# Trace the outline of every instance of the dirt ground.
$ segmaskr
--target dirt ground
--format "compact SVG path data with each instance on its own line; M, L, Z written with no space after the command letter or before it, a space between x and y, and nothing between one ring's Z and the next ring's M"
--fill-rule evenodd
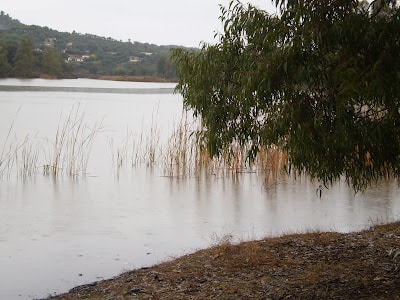
M74 288L67 293L49 298L50 299L400 299L400 250L400 222L374 227L364 231L344 234L332 232L316 232L290 235L234 244L225 241L214 247L196 252L152 267L129 271L109 280L105 280Z

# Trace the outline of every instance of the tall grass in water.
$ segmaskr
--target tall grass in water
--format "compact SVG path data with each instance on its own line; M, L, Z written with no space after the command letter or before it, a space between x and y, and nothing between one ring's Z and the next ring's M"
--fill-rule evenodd
M261 148L257 156L255 163L258 168L264 175L264 180L267 185L273 183L277 183L278 177L284 173L286 166L288 162L288 156L286 152L284 152L277 147L273 145Z
M121 145L116 144L113 139L109 139L112 152L112 163L117 170L127 165L133 167L139 164L145 164L149 166L160 163L163 167L164 175L177 178L184 178L206 174L213 174L217 176L235 175L245 172L255 172L265 174L266 182L274 182L279 174L283 171L287 158L277 147L272 146L261 149L255 161L250 163L247 159L246 154L251 145L244 145L234 142L228 147L224 149L219 157L211 158L206 148L201 143L196 132L202 129L202 123L197 119L193 119L187 111L183 114L179 123L174 127L172 132L165 144L160 144L160 131L157 125L157 110L154 110L151 121L151 127L147 131L142 127L141 133L136 137L132 131L127 129ZM61 173L73 176L84 175L87 171L88 162L95 138L102 128L102 122L95 122L93 126L88 126L85 120L85 115L80 109L80 105L74 105L64 120L61 113L53 143L47 140L48 151L45 150L44 143L36 136L31 138L27 135L23 141L13 140L12 135L14 121L11 125L0 153L0 176L9 175L17 169L19 175L24 177L33 175L38 169L39 161L44 157L44 174L56 176Z
M194 173L194 162L198 154L195 139L192 133L195 129L196 123L188 119L187 113L184 113L179 124L174 128L172 133L167 142L166 149L165 147L163 152L164 160L164 170L167 176L180 177L187 177Z
M0 177L6 176L10 177L11 174L15 174L25 178L25 177L33 175L38 169L38 162L41 148L38 137L36 136L32 138L27 134L23 140L18 140L15 134L13 135L14 124L20 111L20 107L16 113L14 118L9 128L0 153ZM10 137L14 136L14 138Z
M153 165L157 160L159 152L160 144L159 146L160 140L160 134L159 129L156 122L155 123L155 118L158 113L158 109L159 107L157 106L153 113L151 121L150 133L151 134L147 136L145 143L145 159L148 165Z
M251 144L242 145L234 141L230 146L225 148L218 157L211 158L207 150L198 138L196 133L202 126L201 121L197 119L193 119L184 113L179 124L174 129L166 145L163 149L164 156L164 172L166 176L175 177L185 177L196 176L204 172L218 176L235 176L241 173L248 172L256 172L264 175L266 182L275 181L284 170L287 160L286 154L273 145L261 148L255 160L251 162L248 160L246 154L250 148Z
M97 135L102 129L102 121L98 121L91 127L88 126L85 121L84 114L80 109L80 105L74 105L63 123L61 123L61 115L53 146L53 153L48 163L44 167L44 173L55 176L62 172L72 176L84 175L86 172L89 159L94 140Z
M16 152L16 160L19 167L18 168L19 175L24 178L30 176L34 175L38 168L38 163L40 155L41 149L43 152L43 148L36 137L32 139L29 138L29 136L27 136L22 144L20 153Z
M62 122L61 115L55 138L53 143L47 139L26 135L23 140L18 140L13 133L14 124L19 111L18 109L15 117L10 126L0 152L0 177L9 176L15 174L24 178L36 174L45 160L43 168L44 174L58 175L60 173L65 173L72 176L82 175L86 172L90 154L93 143L96 136L100 131L102 122L96 122L93 127L89 127L84 120L84 113L81 112L79 105L74 105L71 110L66 120Z
M125 136L119 144L114 143L114 139L109 137L109 143L111 151L113 167L117 170L123 167L128 166L134 167L141 162L144 162L145 160L144 140L144 135L142 132L138 138L132 131L127 128Z
M235 142L221 152L220 156L211 158L207 150L198 138L196 132L202 129L202 123L197 119L193 119L186 111L182 116L180 122L174 127L172 132L165 144L160 144L160 134L155 110L152 115L151 126L147 131L142 127L141 133L136 137L132 131L127 129L121 145L115 144L113 139L109 139L112 152L112 162L117 171L122 167L127 166L133 167L139 164L145 164L149 166L160 163L163 167L164 175L176 178L186 178L203 174L213 174L217 176L235 176L240 173L247 172L255 172L264 174L266 183L275 182L278 176L284 169L287 159L286 155L276 147L272 146L261 149L255 161L248 162L246 155L250 145L241 145ZM40 159L44 156L45 163L43 168L44 174L56 176L60 174L66 174L72 176L81 176L86 173L91 151L95 138L102 128L102 122L95 122L93 126L88 126L84 114L80 109L80 105L74 105L65 119L60 117L53 143L47 140L48 151L46 151L42 141L36 136L32 139L27 135L22 142L12 138L14 121L11 125L0 154L0 176L9 175L16 169L19 175L24 177L33 175L38 169Z
M2 152L0 154L0 177L6 176L10 176L13 166L15 162L15 154L20 146L15 144L9 140L9 136L10 132L9 132L4 143L2 148Z
M3 143L2 150L0 154L0 177L6 176L9 177L17 161L17 155L19 150L23 145L25 143L19 143L16 138L11 142L11 137L15 121L19 113L20 107L16 113L14 118L9 128L4 142Z
M146 129L142 124L141 134L137 135L131 130L130 131L127 127L125 136L119 144L114 143L114 139L110 137L109 142L111 150L112 162L114 167L117 171L121 168L127 166L133 167L139 164L145 164L150 167L158 162L161 154L160 133L158 126L155 120L158 112L158 105L153 111L150 127L150 129Z

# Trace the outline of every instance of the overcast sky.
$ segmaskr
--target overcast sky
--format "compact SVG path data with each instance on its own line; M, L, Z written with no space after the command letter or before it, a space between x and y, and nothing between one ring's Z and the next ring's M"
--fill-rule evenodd
M159 45L178 45L198 47L202 41L207 42L213 42L214 32L220 31L221 25L219 18L220 14L219 4L227 6L231 0L199 0L195 1L181 0L172 0L166 1L156 0L50 0L0 0L0 10L28 25L32 24L49 27L60 31L85 33L89 33L125 41L131 40L140 42L153 43ZM250 3L269 12L276 12L270 0L243 0L244 3Z

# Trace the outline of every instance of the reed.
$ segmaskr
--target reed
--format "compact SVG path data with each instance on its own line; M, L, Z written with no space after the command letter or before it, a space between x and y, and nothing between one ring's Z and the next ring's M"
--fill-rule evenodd
M11 141L7 140L3 145L2 154L1 152L0 161L0 177L10 177L16 163L16 154L18 153L19 149L21 146L15 141Z
M154 165L157 161L159 157L160 153L160 133L159 128L156 122L155 121L158 114L159 105L157 105L153 111L152 115L150 131L150 135L147 135L145 147L145 152L143 153L146 153L145 160L147 164L148 165Z
M113 167L119 168L122 167L127 159L127 149L126 142L124 142L122 146L119 147L115 146L114 140L113 138L109 138L109 145L111 150L112 160Z
M3 144L0 159L0 177L5 176L9 178L11 174L15 174L24 178L32 175L36 172L40 155L41 146L38 140L37 136L32 138L27 134L23 140L18 140L16 136L12 139L11 138L12 129L14 125L14 120L11 125L6 138Z
M275 182L285 169L287 161L287 155L275 146L261 148L255 160L250 162L245 154L251 149L251 144L242 145L235 141L225 148L218 157L211 157L205 146L197 133L203 130L201 120L193 118L189 112L184 112L179 121L173 128L172 133L165 143L160 143L160 132L157 122L158 106L153 111L150 128L146 129L143 125L139 134L135 134L127 128L126 133L121 142L116 142L113 138L109 139L113 165L117 171L123 167L134 167L140 164L144 164L148 166L161 165L165 176L176 178L184 178L197 177L201 174L221 176L238 176L238 174L252 172L264 175L266 184ZM79 104L74 104L65 119L61 113L53 143L46 139L47 152L42 141L36 136L30 138L28 134L23 141L18 141L16 137L12 140L12 135L15 119L11 124L0 154L0 176L9 175L16 170L21 177L31 176L37 173L39 162L44 157L43 171L44 175L53 175L66 174L73 177L86 175L91 151L96 137L102 130L102 120L89 126Z
M265 147L261 148L257 156L256 160L256 164L261 172L264 174L264 180L267 185L277 182L277 180L285 171L286 166L288 162L288 157L287 153L281 150L277 147L274 144L269 147Z
M207 148L204 146L196 133L202 130L202 125L200 120L189 117L187 112L182 115L182 117L180 121L169 138L164 150L164 172L165 176L183 178L181 177L199 176L199 174L204 172L218 176L236 176L241 173L259 173L264 175L267 182L272 181L276 181L279 175L283 174L287 160L287 155L275 146L262 147L254 161L249 161L246 153L251 149L251 143L242 145L236 141L232 142L229 146L222 150L220 156L211 158Z
M178 177L186 177L193 173L193 163L196 156L197 155L195 145L195 141L192 136L191 133L194 123L189 121L188 117L186 113L184 113L181 119L179 124L174 128L172 133L167 142L166 147L163 152L164 154L164 171L165 175L169 176Z
M19 156L17 151L16 154L16 160L18 164L19 175L24 178L31 176L35 174L38 168L38 162L42 146L38 141L36 136L34 139L30 139L27 135L21 146L21 152Z
M16 156L18 152L22 145L20 145L15 136L13 141L11 141L11 137L13 130L15 122L20 111L19 107L15 114L15 116L9 127L5 140L4 139L2 150L0 154L0 177L6 176L9 177L12 172L14 166L16 162Z
M121 168L129 165L132 167L136 166L139 162L143 161L144 151L143 146L143 132L137 139L131 130L127 129L125 137L118 144L114 142L114 138L109 138L109 145L111 150L112 160L113 167L117 170Z
M80 104L73 106L66 119L61 124L61 115L53 146L53 154L48 163L44 165L44 173L47 174L58 175L61 171L71 176L77 176L86 174L89 159L92 147L96 136L102 129L102 121L95 122L93 126L89 126L85 121L84 114L80 109Z
M115 143L113 138L109 138L109 145L111 150L112 162L114 168L118 171L120 168L129 166L134 167L140 164L145 164L148 166L152 166L160 162L162 147L160 143L160 131L156 121L158 112L158 105L153 110L150 127L149 129L145 128L142 123L142 128L139 135L133 133L133 131L128 128L126 130L126 134L120 143Z

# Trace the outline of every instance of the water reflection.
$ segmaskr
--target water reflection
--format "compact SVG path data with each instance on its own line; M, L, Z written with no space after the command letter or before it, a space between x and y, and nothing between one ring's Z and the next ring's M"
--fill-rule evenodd
M225 235L231 235L235 241L313 229L347 231L368 227L374 223L397 219L400 213L397 182L384 183L361 194L354 195L343 183L323 191L321 198L315 192L318 185L303 177L295 179L286 177L272 186L265 187L263 179L256 174L240 174L235 177L202 176L189 178L179 178L163 177L161 169L144 167L122 169L118 178L112 174L76 180L66 177L39 176L25 181L0 182L0 217L3 223L0 233L1 264L0 280L7 283L10 291L19 292L21 283L25 285L25 295L30 294L41 296L48 292L63 291L75 285L118 274L122 270L156 263L173 255L180 255L209 245ZM40 271L40 281L36 281L36 273Z

